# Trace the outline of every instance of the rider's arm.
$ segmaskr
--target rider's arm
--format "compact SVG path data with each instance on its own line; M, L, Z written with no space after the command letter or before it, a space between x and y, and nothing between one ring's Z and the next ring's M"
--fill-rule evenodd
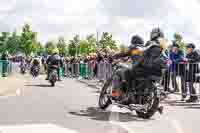
M200 55L196 52L194 52L192 58L191 57L187 55L186 57L188 61L188 62L193 63L200 61Z
M130 54L130 52L125 52L127 53L119 53L113 56L114 59L117 59L129 56Z

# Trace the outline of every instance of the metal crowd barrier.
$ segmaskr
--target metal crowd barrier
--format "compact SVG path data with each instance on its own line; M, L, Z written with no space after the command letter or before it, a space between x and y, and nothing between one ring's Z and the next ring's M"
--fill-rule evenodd
M189 96L187 95L194 96L200 96L200 63L175 63L170 66L168 70L164 73L162 80L162 85L166 93L173 93L181 95L184 97ZM67 64L66 63L65 72L68 77L70 76L75 77L81 77L85 79L96 79L103 82L110 78L112 74L112 65L105 61L103 62L97 63L97 77L94 77L94 62L85 63L81 63Z
M171 65L170 66L168 70L167 70L163 76L163 80L162 84L164 88L164 91L171 93L174 93L182 95L183 99L184 98L189 95L192 96L200 96L200 63L175 63Z
M100 62L97 67L97 79L101 81L105 81L111 77L112 73L112 64L111 64L107 62Z
M78 63L74 63L72 64L68 63L66 64L65 65L65 70L64 68L65 72L65 75L68 77L79 77L80 71L80 64Z
M4 60L0 60L0 77L6 77L12 73L12 62L10 61Z
M66 77L70 77L72 75L71 72L71 64L70 63L66 63L65 66L65 73Z
M94 62L90 62L86 63L72 63L74 64L67 63L65 66L65 73L67 77L77 77L79 76L85 79L93 79L95 78L94 69ZM97 64L97 80L101 80L103 81L109 78L112 74L112 65L106 62L99 62L101 63Z

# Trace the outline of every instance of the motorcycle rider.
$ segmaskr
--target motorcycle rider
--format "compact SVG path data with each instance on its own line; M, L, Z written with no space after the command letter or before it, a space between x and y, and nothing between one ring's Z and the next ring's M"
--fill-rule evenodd
M166 64L168 60L165 60L163 57L167 58L165 52L166 47L166 43L164 39L164 35L163 31L159 28L154 28L151 32L150 39L151 40L147 42L145 46L146 48L144 49L146 49L144 53L144 60L143 64L144 68L146 74L153 75L161 76L162 74L162 68L166 68L167 67Z
M164 34L160 28L154 28L151 32L150 39L151 40L146 43L145 47L143 47L143 42L141 38L142 37L138 37L134 36L132 38L130 49L128 53L125 55L131 55L133 62L132 69L126 70L118 70L121 72L117 72L117 74L118 75L114 76L114 90L112 94L113 97L118 97L122 95L123 95L122 87L124 81L128 81L129 86L130 85L133 85L135 81L134 79L139 76L145 77L153 75L157 76L161 76L162 74L162 68L166 68L165 61L160 58L164 49L165 49L165 46L162 39L164 39ZM122 102L125 102L126 104L127 100L126 100Z
M125 53L120 53L114 56L115 59L121 58L125 57L130 56L132 60L132 69L121 69L116 72L116 74L113 78L113 88L114 88L112 92L112 96L116 98L122 95L123 91L125 91L124 89L122 92L122 84L128 82L129 87L131 84L131 80L134 78L133 71L135 68L137 66L141 68L140 60L142 60L144 44L144 40L138 35L134 35L131 40L131 45L129 46L129 50Z
M40 58L39 60L36 56L32 61L31 66L31 72L33 72L34 68L37 67L40 71Z
M47 71L47 76L46 80L50 79L49 78L49 74L53 66L56 66L57 67L58 81L61 81L60 69L63 65L63 63L59 54L59 51L56 47L53 51L53 54L50 56L48 58L46 62L48 66L47 70L48 72Z
M22 57L21 61L19 66L20 68L21 73L25 73L27 68L27 65L25 57Z

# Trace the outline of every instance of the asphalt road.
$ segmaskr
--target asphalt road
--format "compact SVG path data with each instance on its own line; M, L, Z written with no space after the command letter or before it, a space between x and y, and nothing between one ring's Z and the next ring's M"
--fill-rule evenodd
M123 109L119 110L119 113L113 113L112 110L115 107L111 107L106 111L99 110L97 105L98 101L98 90L95 88L85 83L80 82L75 79L71 79L65 78L62 82L58 82L54 88L50 87L48 82L44 80L44 76L41 76L35 79L29 76L19 78L24 82L19 82L20 86L17 90L15 96L4 96L0 97L0 133L13 133L18 132L23 133L27 132L32 133L40 132L42 133L46 132L65 133L116 133L190 133L199 133L200 113L200 104L189 104L177 101L177 96L173 96L164 103L163 103L165 107L163 116L157 113L152 119L148 120L138 118L135 113L127 113L127 110Z

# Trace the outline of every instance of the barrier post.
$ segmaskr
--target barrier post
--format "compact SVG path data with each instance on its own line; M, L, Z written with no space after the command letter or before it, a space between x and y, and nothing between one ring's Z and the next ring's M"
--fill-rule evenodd
M94 63L90 62L88 64L88 78L91 79L92 79L94 74L93 73L93 64Z
M2 66L1 64L2 70L1 69L2 74L2 77L4 77L8 76L8 72L9 68L8 70L9 62L10 61L2 60L1 61Z
M64 70L62 66L59 71L60 72L60 76L63 77L64 77Z
M103 80L104 80L105 73L104 70L104 62L100 62L98 65L97 70L97 76L98 80L102 81Z
M2 73L3 64L1 60L0 63L0 77L3 75L3 71Z
M79 65L81 64L77 63L76 64L76 77L79 77L80 73L80 66Z
M81 77L83 78L87 78L87 69L86 71L87 67L85 63L81 63Z

